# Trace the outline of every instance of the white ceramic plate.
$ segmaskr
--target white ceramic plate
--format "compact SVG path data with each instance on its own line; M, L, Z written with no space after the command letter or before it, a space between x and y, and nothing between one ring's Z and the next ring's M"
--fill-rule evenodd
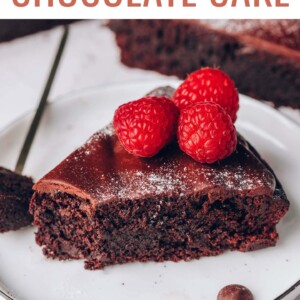
M298 199L300 178L300 129L294 124L275 110L257 101L241 96L241 105L237 126L238 130L250 141L273 168L283 185L291 203L290 211L278 226L280 239L276 247L248 253L228 252L219 256L199 259L190 262L136 263L109 267L102 271L88 271L84 270L82 261L60 262L46 259L34 241L34 228L29 228L14 232L4 234L0 236L0 279L18 300L83 300L144 299L159 300L204 299L211 300L215 299L219 289L228 284L237 283L245 285L253 291L256 300L272 300L297 281L300 277L300 199ZM166 81L100 87L65 97L48 106L39 129L24 172L37 179L47 172L87 139L95 131L110 122L116 107L127 101L138 98L155 87L165 85ZM0 134L0 165L13 168L23 140L32 116L32 113L17 121ZM179 82L168 82L175 87Z

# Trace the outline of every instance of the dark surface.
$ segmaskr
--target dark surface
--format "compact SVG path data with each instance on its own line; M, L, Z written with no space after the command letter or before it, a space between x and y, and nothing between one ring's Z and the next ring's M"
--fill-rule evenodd
M42 31L47 30L59 25L66 25L74 22L77 20L0 20L0 42L10 41L16 38L24 36Z
M217 300L254 300L254 298L250 290L242 285L232 284L233 285L229 285L221 289L218 295Z
M275 245L278 237L275 226L288 210L289 203L281 186L272 171L247 142L239 136L237 150L227 159L215 165L200 164L181 152L176 143L170 145L155 157L148 159L137 158L127 153L119 143L111 128L111 126L97 133L83 146L78 149L37 183L34 187L35 193L31 202L31 211L34 215L34 224L38 226L36 240L47 256L60 259L77 258L86 258L86 268L97 269L113 264L140 261L186 260L219 254L227 250L249 251Z
M32 221L32 217L28 211L29 205L29 201L33 193L32 186L33 186L33 182L31 178L24 176L18 175L15 173L4 168L0 167L0 233L5 232L11 230L16 230L22 227L30 225Z
M286 20L276 21L272 20L271 24L263 20L243 21L232 21L223 25L210 22L201 22L194 20L111 20L108 26L116 33L116 41L121 50L121 61L131 67L154 70L167 75L176 75L183 80L190 73L204 66L219 67L231 76L240 92L261 100L272 101L275 106L289 106L295 108L300 108L300 20Z

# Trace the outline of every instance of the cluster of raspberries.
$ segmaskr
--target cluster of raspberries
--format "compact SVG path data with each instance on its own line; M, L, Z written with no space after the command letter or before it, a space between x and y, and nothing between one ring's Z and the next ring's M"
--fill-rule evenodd
M228 75L218 69L208 68L203 68L187 76L186 80L176 90L172 100L165 97L146 97L121 105L115 112L113 123L116 134L124 148L131 154L142 157L152 157L173 140L177 138L179 146L185 153L201 163L213 163L221 160L232 154L236 148L237 142L237 136L234 124L239 106L239 96L234 83Z

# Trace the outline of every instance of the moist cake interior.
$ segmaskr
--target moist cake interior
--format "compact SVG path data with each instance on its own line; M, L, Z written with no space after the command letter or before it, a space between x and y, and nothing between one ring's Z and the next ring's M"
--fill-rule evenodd
M19 175L7 169L0 167L0 233L12 230L16 230L20 228L25 226L30 225L33 219L28 210L29 208L29 202L33 192L32 188L33 182L31 178L25 176Z

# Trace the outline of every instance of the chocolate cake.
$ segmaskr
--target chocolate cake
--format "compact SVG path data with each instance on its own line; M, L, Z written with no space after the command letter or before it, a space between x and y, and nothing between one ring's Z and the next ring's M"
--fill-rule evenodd
M289 203L279 182L271 169L260 157L247 141L240 137L236 151L227 159L213 165L202 164L195 161L180 150L175 141L153 158L138 158L126 152L115 135L112 127L108 126L93 135L83 146L76 150L34 185L35 192L30 203L30 210L34 217L34 223L38 228L36 235L36 241L43 249L44 254L49 257L63 259L86 259L85 267L89 269L101 269L108 265L139 261L189 260L202 257L220 254L227 250L249 251L275 245L278 238L275 226L288 210ZM162 94L161 90L150 95ZM168 87L167 92L173 91Z
M32 188L33 182L31 178L25 176L19 175L11 171L4 168L0 167L0 233L12 230L16 230L20 228L31 224L33 218L29 213L29 202L33 192Z
M204 66L220 67L224 71L234 80L240 92L258 99L271 101L277 106L288 106L300 109L300 20L111 20L108 25L115 33L117 43L121 50L121 60L127 66L157 71L163 74L170 75L175 75L182 79L188 74Z
M17 20L0 20L0 42L4 42L8 41L31 34L51 29L59 25L66 25L75 22L75 20L28 20L21 19Z

